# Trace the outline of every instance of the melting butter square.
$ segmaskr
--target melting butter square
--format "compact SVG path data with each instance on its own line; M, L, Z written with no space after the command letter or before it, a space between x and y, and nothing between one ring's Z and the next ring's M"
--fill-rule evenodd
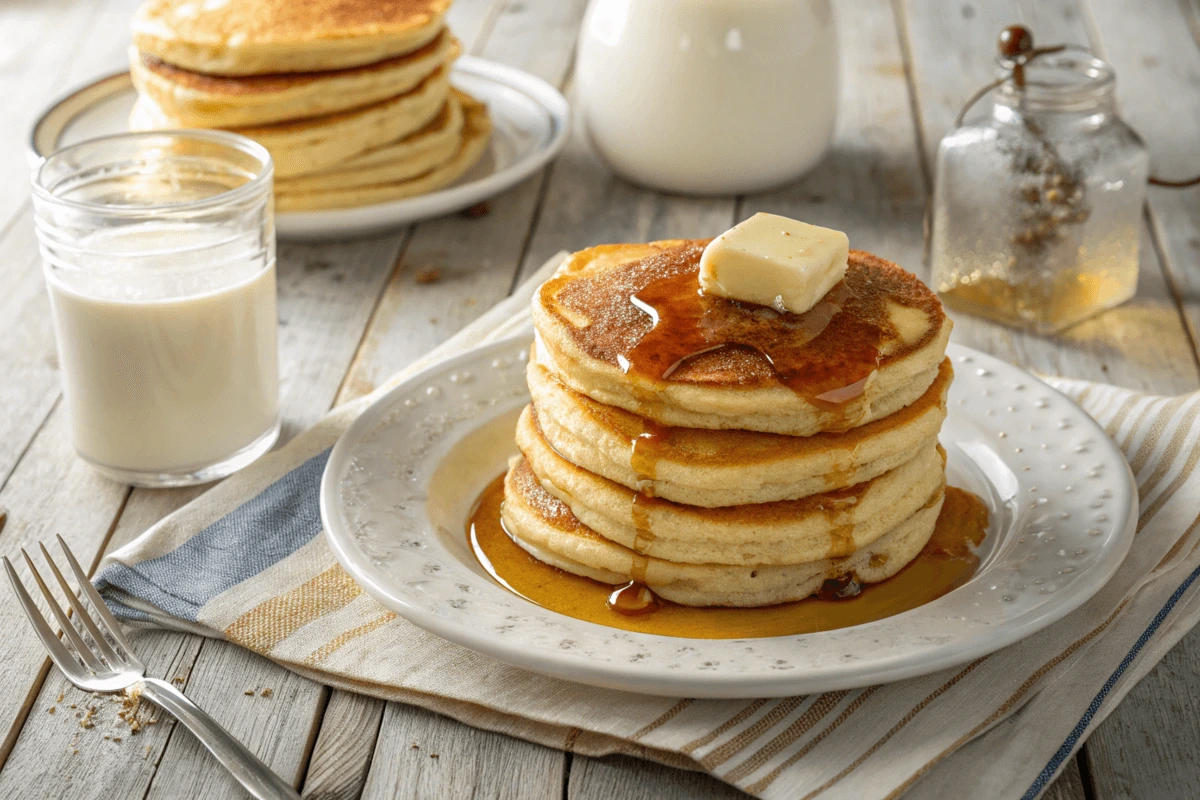
M802 313L810 309L843 278L847 267L848 239L845 233L772 214L758 213L717 237L704 249L700 264L700 283L704 293L771 307L781 312Z

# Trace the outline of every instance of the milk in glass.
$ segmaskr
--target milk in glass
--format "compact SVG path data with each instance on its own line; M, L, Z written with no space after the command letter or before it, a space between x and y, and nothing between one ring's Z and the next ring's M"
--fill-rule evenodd
M34 219L53 313L66 408L77 453L99 471L115 479L141 486L177 486L218 479L244 466L271 448L279 432L275 250L271 156L250 139L220 131L172 131L124 134L88 140L53 153L33 175Z
M54 313L65 395L78 454L97 466L126 471L156 473L189 471L207 466L249 446L275 426L278 416L275 265L244 257L245 244L224 229L189 225L151 223L102 231L89 236L86 269L51 271L47 277ZM139 254L133 265L123 257L132 251Z

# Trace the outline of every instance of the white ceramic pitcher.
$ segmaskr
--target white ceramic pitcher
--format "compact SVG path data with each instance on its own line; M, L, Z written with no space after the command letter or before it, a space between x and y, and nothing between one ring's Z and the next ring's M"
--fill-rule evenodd
M812 168L823 156L834 128L838 94L838 48L829 0L592 0L581 31L575 74L575 101L595 148L617 173L635 182L668 191L699 194L741 193L765 189L794 180Z

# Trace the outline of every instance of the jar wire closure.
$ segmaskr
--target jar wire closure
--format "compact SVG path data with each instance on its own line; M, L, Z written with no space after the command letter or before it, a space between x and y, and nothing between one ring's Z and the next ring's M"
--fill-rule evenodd
M1013 25L1002 30L998 38L998 51L1005 61L1008 72L977 90L966 102L955 119L955 128L962 127L967 114L981 99L1010 80L1017 89L1025 89L1025 67L1032 61L1044 55L1061 52L1070 49L1090 53L1089 49L1075 45L1059 44L1035 48L1032 34L1025 26ZM1167 188L1185 188L1200 184L1200 175L1184 179L1169 179L1152 175L1147 179L1150 184Z

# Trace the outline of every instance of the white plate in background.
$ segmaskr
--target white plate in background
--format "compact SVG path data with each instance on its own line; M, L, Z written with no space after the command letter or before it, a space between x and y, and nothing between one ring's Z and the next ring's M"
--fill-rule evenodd
M505 191L537 171L560 152L567 140L571 108L561 93L543 80L515 68L467 55L454 61L450 81L488 106L493 125L492 139L480 162L451 186L435 192L406 199L348 209L276 213L276 230L281 239L318 240L349 238L378 232L465 209ZM37 119L30 136L30 155L34 164L59 148L91 138L128 131L128 118L136 97L128 71L101 79L74 91L53 104Z

